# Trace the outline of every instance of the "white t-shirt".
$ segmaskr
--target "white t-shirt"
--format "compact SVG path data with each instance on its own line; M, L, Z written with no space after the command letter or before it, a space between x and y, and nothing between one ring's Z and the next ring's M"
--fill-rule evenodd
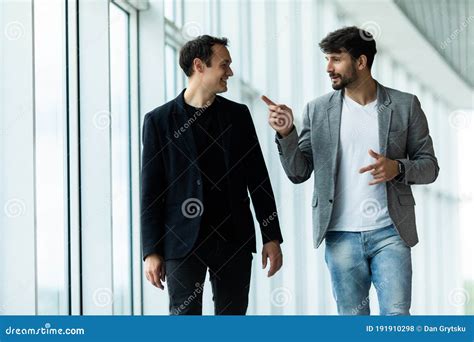
M352 231L357 232L378 229L392 224L387 207L386 182L373 185L367 184L374 179L370 171L360 174L359 169L376 161L368 154L369 148L378 153L380 152L379 143L377 102L376 100L366 105L361 105L344 94L341 118L340 137L338 153L338 171L332 215L328 230L333 231Z

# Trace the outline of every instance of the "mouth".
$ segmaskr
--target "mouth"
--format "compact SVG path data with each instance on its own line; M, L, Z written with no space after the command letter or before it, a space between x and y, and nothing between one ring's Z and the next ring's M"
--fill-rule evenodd
M341 76L332 75L330 77L332 81L336 81L341 78L339 77Z
M227 84L227 79L221 79L221 81L222 83Z

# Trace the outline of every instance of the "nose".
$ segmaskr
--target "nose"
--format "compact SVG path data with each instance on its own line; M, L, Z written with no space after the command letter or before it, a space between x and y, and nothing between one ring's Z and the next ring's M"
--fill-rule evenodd
M233 76L233 72L231 68L229 67L228 66L227 76L229 77Z
M331 61L329 61L326 68L327 73L333 73L334 71L334 67Z

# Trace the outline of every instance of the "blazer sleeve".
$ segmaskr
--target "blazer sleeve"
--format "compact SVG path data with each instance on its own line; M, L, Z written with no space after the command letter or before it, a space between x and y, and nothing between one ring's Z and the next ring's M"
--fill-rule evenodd
M277 132L275 138L278 149L282 166L290 181L296 184L302 183L309 179L314 169L313 162L313 155L311 141L311 131L310 108L308 103L305 107L303 115L303 127L300 135L299 136L295 125L289 135L283 138Z
M259 226L261 231L262 240L264 244L273 240L277 240L281 243L283 242L275 200L270 180L257 135L251 116L249 109L244 105L245 116L247 131L247 145L245 161L248 184L248 190L250 194Z
M439 170L438 162L435 156L432 139L429 134L428 122L418 99L415 95L411 105L410 114L410 118L407 137L407 150L408 158L397 160L404 164L405 172L403 177L396 180L407 185L418 184L428 184L434 182L438 176Z
M151 112L144 117L143 134L143 146L142 157L141 180L141 233L143 261L149 255L155 253L163 256L163 238L164 234L163 211L165 196L165 179L162 149L158 133L152 118Z

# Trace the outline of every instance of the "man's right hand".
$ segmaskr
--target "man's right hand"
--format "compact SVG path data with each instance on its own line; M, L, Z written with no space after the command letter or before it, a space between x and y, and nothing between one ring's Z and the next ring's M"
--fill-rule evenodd
M268 121L271 127L278 133L283 137L287 137L293 129L293 121L294 123L293 114L291 108L287 107L286 105L282 104L277 105L267 97L263 95L261 98L267 105L269 110L269 116Z
M157 254L149 254L145 259L145 274L148 281L153 285L163 290L165 286L161 283L165 281L166 272L165 267L165 262L163 257Z

